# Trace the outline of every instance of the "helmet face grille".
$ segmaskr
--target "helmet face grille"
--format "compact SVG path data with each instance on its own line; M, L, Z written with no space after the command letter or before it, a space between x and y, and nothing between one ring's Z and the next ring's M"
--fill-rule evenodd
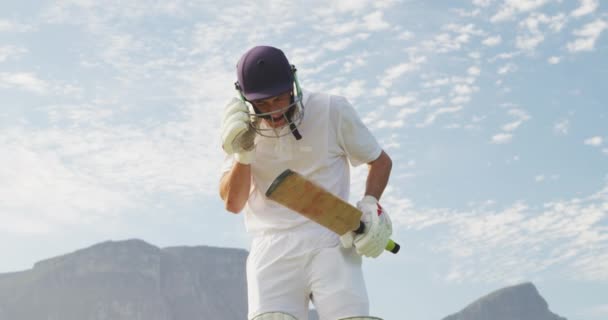
M297 90L296 95L292 98L292 102L286 107L271 112L263 113L254 112L250 113L252 127L259 135L267 137L280 137L294 133L303 120L304 114L303 96L301 91ZM278 127L274 126L276 116L280 116L285 120L284 124ZM249 104L253 110L253 104ZM290 130L283 130L287 127Z

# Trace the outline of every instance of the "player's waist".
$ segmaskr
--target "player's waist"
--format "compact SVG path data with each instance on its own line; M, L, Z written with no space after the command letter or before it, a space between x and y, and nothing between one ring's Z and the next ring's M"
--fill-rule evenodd
M308 242L312 244L317 244L322 247L326 247L336 245L339 243L339 238L335 233L320 225L310 220L306 220L299 224L284 228L278 227L266 228L258 230L251 230L250 233L253 238L289 238L298 241Z

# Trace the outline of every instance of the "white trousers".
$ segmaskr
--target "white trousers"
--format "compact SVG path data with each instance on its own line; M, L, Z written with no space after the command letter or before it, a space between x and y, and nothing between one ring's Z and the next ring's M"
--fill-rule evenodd
M252 319L257 315L267 312L284 312L293 315L299 320L307 320L309 302L312 295L314 305L322 320L334 320L343 318L369 315L369 304L361 266L363 260L352 249L341 249L338 237L329 231L314 229L312 230L277 233L254 238L247 263L248 303L249 307L248 318Z

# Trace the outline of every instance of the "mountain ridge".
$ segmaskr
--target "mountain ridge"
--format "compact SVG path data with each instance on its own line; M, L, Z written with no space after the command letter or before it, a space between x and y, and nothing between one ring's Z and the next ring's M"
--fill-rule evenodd
M160 248L139 239L128 239L116 241L109 240L65 254L39 261L31 269L0 274L0 319L31 320L45 319L66 320L131 320L136 319L157 320L223 319L228 320L247 319L247 293L245 271L248 252L244 249L204 246L174 246ZM474 301L458 312L446 317L441 320L567 320L549 311L547 303L530 281L516 285L496 290ZM318 319L315 312L311 310L310 320Z

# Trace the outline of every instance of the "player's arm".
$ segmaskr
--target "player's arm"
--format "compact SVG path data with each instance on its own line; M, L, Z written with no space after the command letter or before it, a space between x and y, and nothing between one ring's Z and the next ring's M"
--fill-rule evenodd
M368 163L368 168L369 170L366 183L365 195L370 195L379 200L381 196L386 186L387 186L392 167L392 161L386 152L382 151L378 158Z
M220 196L224 202L226 210L235 213L239 213L244 207L249 197L251 186L251 164L255 158L255 131L250 124L250 118L248 108L242 99L234 98L226 106L224 112L221 129L222 133L222 147L226 154L231 155L234 160L233 164L230 170L223 175L220 181Z
M340 240L345 249L355 245L357 253L369 257L377 257L387 248L387 244L391 244L390 237L392 233L392 224L388 215L378 201L380 197L386 188L392 167L392 160L380 147L377 141L363 122L354 109L346 100L338 101L342 108L337 108L341 114L338 133L343 147L352 164L367 163L369 168L364 197L357 204L357 208L363 213L362 220L364 227L363 231L347 233L341 236ZM377 155L374 160L369 161L371 154ZM395 247L388 250L394 252Z
M358 253L370 257L378 257L385 249L395 253L399 250L399 246L389 239L392 234L392 224L386 211L378 202L388 182L392 166L392 161L388 155L382 150L380 156L374 160L368 163L369 170L366 182L366 190L363 199L357 203L357 208L363 212L362 219L365 228L363 232L353 237L352 233L341 236L342 243L346 248L353 241Z
M249 197L251 185L251 166L235 162L235 163L231 170L225 173L220 180L220 196L224 202L226 210L233 213L239 213L244 207Z

